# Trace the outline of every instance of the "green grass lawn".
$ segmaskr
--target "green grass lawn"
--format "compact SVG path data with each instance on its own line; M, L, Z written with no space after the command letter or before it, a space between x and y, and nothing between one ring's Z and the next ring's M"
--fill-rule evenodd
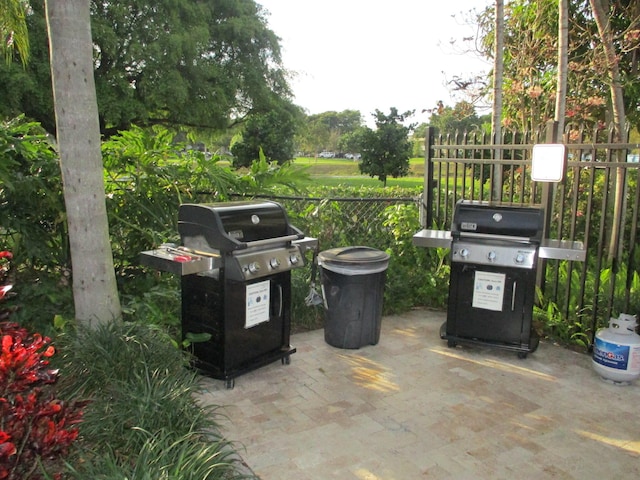
M301 157L294 160L295 165L305 166L309 167L308 173L313 179L321 181L323 185L333 186L344 185L354 186L381 187L384 185L377 177L373 178L367 175L362 175L359 170L357 161L345 159L332 159ZM408 188L423 186L424 159L419 158L410 159L410 169L409 176L398 178L387 178L387 186L398 186Z

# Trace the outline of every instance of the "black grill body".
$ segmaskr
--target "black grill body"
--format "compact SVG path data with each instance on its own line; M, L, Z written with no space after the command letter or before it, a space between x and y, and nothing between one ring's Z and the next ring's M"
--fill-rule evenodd
M182 277L182 333L185 340L192 334L206 333L212 337L208 341L191 343L190 348L196 357L196 366L214 378L225 380L229 389L237 376L278 360L285 364L290 363L290 355L296 351L290 344L291 310L291 270L305 265L304 252L295 241L304 237L301 232L290 224L282 206L274 202L231 202L216 204L186 204L179 207L178 228L184 248L197 253L215 257L215 269Z
M532 326L532 321L539 247L542 236L544 212L541 208L527 207L516 207L509 205L462 201L457 204L452 224L451 267L447 319L441 330L441 336L452 347L460 343L476 343L515 351L523 357L537 348L539 340Z

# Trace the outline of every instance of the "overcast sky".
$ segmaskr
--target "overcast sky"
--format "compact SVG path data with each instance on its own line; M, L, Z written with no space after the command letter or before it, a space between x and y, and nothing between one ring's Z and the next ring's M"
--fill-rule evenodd
M421 114L422 110L432 108L441 100L452 107L455 102L445 84L451 77L467 73L487 73L491 66L471 54L464 54L451 44L452 39L460 44L464 37L475 36L475 28L464 23L470 9L482 9L489 4L489 0L255 0L271 13L267 18L270 28L281 38L284 66L297 74L291 83L295 96L295 103L313 114L328 111L359 110L367 123L371 123L375 108L387 113L392 106L401 112L415 109L416 115L411 121L425 122L429 114Z

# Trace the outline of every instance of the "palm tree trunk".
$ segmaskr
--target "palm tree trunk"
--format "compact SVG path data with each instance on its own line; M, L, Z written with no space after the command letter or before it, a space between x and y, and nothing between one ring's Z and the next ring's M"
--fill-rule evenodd
M60 158L72 262L74 304L76 321L85 325L94 326L121 317L121 312L110 245L106 210L100 135L92 53L92 42L90 22L90 0L46 0L47 23L50 43L51 71L54 96L58 150Z
M564 133L564 129L566 105L567 79L568 69L568 0L559 0L558 57L558 68L555 111L555 120L558 124L558 130L561 137Z
M626 118L623 97L622 81L618 65L612 30L607 15L610 6L608 0L589 0L601 40L608 70L614 129L614 142L622 143L624 139L623 134L626 127ZM619 233L621 226L624 191L624 169L618 168L616 172L616 178L614 200L614 208L608 252L609 261L618 256ZM622 161L620 149L618 155L617 161Z
M492 134L492 143L501 143L502 136L501 123L503 99L503 94L504 58L503 54L504 48L504 0L496 0L495 5L495 31L494 54L493 91L492 118L491 124ZM502 166L499 162L494 168L492 190L492 199L500 201L502 198ZM494 150L494 159L498 160L502 160L502 150Z

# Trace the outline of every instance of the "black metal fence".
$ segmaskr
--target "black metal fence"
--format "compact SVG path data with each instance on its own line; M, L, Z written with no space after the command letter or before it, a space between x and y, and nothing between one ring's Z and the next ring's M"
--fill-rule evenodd
M348 244L355 238L364 238L371 247L386 248L380 234L384 211L391 204L405 204L415 208L423 228L449 229L456 202L461 199L508 202L523 205L543 205L547 216L546 237L583 242L587 251L587 262L547 260L538 269L545 273L541 279L537 312L545 317L545 323L561 330L562 336L591 346L597 329L607 324L609 317L623 313L640 314L640 250L635 247L639 237L640 185L638 181L640 144L614 143L611 130L570 130L561 140L567 145L569 158L565 180L557 185L531 181L531 161L533 146L538 143L557 143L556 136L551 127L545 135L508 132L496 143L486 134L470 133L436 137L430 129L426 141L424 188L422 198L334 198L276 197L288 210L309 219L316 224L312 230L323 239L323 248ZM331 213L342 218L343 222L324 222Z
M455 203L461 199L508 202L524 205L543 205L547 218L546 237L583 242L587 250L587 262L548 261L543 265L546 275L541 285L543 294L539 303L552 323L556 319L559 327L588 344L592 343L596 329L621 312L640 314L640 282L638 273L640 258L636 245L640 204L640 186L638 180L640 144L614 143L612 130L570 130L560 140L567 145L569 160L565 180L557 185L531 181L531 161L533 145L537 143L557 143L556 136L551 125L545 136L507 132L499 142L492 142L488 135L473 133L437 137L429 130L426 142L424 195L421 222L425 228L449 229Z

